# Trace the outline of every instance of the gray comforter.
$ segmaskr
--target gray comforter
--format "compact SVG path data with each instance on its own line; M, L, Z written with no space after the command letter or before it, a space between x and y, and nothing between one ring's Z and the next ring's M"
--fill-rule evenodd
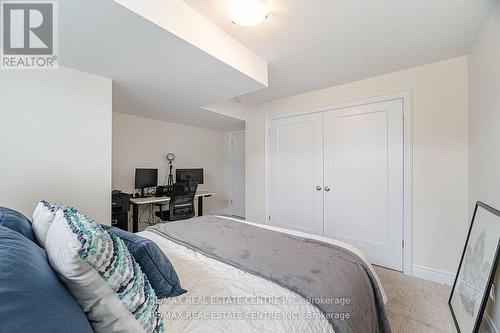
M276 283L283 287L292 291L308 300L321 311L337 333L351 332L356 333L391 332L384 308L383 299L378 285L368 266L356 255L341 247L315 240L295 236L221 218L208 216L188 220L156 225L146 229L205 255Z

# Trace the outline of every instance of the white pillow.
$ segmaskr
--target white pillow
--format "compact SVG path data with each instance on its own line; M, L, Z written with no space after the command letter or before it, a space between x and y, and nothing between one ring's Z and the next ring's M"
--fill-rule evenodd
M82 308L96 333L126 332L143 333L164 332L164 326L159 314L156 295L147 278L129 252L123 241L116 236L109 234L94 221L70 207L57 211L46 238L45 247L50 263L73 296Z
M47 233L54 219L55 215L58 210L62 208L60 205L50 203L42 199L37 205L33 213L32 228L37 239L39 243L42 247L45 247L45 242Z

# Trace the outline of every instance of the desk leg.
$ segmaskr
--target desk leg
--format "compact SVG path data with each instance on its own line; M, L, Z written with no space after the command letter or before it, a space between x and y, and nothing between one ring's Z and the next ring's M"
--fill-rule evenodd
M135 233L139 231L138 228L139 220L138 222L139 217L138 208L139 205L135 204L132 204L133 208L133 233Z
M203 202L204 198L201 196L199 197L198 198L198 216L203 216Z

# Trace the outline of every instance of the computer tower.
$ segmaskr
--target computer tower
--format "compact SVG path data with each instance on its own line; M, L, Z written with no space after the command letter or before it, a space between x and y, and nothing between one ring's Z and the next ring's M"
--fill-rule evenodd
M128 231L128 214L130 203L130 194L123 193L120 191L113 191L112 196L112 214L111 225L126 231Z
M113 212L112 215L111 226L116 227L126 231L128 231L128 212L126 211L123 211L119 212Z

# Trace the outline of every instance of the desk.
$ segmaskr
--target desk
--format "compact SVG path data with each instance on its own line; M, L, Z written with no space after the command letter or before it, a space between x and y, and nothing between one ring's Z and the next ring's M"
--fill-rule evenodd
M139 218L139 213L138 209L140 205L160 203L164 203L166 204L170 201L170 197L164 196L160 197L156 197L152 197L140 198L131 198L130 201L133 207L133 231L134 233L138 232ZM203 202L204 198L210 197L216 194L215 192L205 191L197 191L195 196L198 200L198 216L203 216Z

